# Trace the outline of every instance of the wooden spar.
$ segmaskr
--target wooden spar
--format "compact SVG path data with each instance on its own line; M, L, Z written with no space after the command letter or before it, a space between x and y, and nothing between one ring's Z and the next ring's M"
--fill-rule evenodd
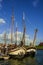
M17 43L17 22L16 25L16 36L15 34L16 40L16 45Z
M25 21L24 12L23 15L23 38L22 36L23 47L25 44L25 31L26 33Z
M6 31L4 34L4 44L6 44Z
M38 30L36 28L35 31L33 42L33 46L35 46L36 35Z
M4 34L4 38L5 50L6 50L5 53L7 55L8 50L6 42L6 31Z
M14 27L14 11L12 9L12 15L11 20L12 18L11 29L11 43L13 43L13 39Z

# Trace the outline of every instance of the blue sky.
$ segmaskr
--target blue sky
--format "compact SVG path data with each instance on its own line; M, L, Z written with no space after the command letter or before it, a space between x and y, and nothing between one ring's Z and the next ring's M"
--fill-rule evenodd
M43 41L43 0L0 0L0 33L3 33L6 29L7 32L10 31L11 22L12 10L12 6L14 9L14 19L15 17L14 26L14 32L15 30L16 22L18 26L18 31L23 31L22 28L22 15L24 11L25 15L25 19L26 29L26 34L30 34L29 35L32 40L34 35L34 31L37 27L38 30L37 39Z

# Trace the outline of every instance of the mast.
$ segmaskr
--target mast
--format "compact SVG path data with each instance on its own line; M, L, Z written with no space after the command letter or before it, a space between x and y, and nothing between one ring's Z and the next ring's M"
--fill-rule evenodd
M38 30L39 29L35 29L34 37L33 42L33 46L35 46L36 35Z
M5 31L4 35L5 47L5 52L4 52L6 56L8 51L8 50L6 42L6 33Z
M17 43L17 29L18 31L17 26L17 22L16 24L16 37L15 35L16 39L16 45Z
M6 46L6 31L4 34L4 43Z
M11 43L13 43L13 39L14 27L14 9L12 9L12 13L11 20L12 18L11 27Z
M23 43L23 47L25 44L25 34L26 30L25 23L25 17L23 12L23 35L22 39Z

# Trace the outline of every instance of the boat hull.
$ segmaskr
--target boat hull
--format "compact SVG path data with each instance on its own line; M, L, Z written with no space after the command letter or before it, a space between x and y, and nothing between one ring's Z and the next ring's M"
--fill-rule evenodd
M36 49L28 49L25 55L25 57L32 56L30 57L35 57L36 53Z
M9 56L3 56L4 61L5 60L8 60L9 58Z
M22 59L23 58L25 54L25 50L21 47L22 48L19 48L10 52L8 55L9 55L11 59L12 58L15 59L13 58L18 59Z
M28 56L34 57L36 53L36 49L32 48L31 49L27 49L26 52L23 48L22 51L19 47L19 50L13 51L9 53L10 58L17 59L22 59L26 57L30 57Z
M30 57L28 56L35 57L36 52L32 52L34 51L30 52L27 52L24 57Z
M23 59L24 55L10 55L9 54L10 58L15 59Z
M4 60L2 56L0 56L0 60Z

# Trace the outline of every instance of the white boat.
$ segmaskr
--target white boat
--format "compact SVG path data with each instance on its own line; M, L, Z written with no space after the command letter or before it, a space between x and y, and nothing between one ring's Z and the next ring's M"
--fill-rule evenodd
M0 60L3 60L3 57L2 56L4 55L0 54Z
M3 58L4 60L8 60L9 58L9 56L8 55L4 55Z
M37 52L35 48L31 48L27 49L25 56L29 56L34 57L36 53Z
M27 49L26 56L35 56L36 52L35 43L37 31L37 29L35 29L34 40L33 38L33 43L30 43L30 47Z
M25 32L26 32L26 27L25 27L25 19L23 14L23 37L22 37L22 40L21 40L22 42L21 42L21 45L20 45L21 47L19 47L10 51L8 54L11 58L17 58L20 59L23 58L23 57L28 55L29 56L29 55L32 55L32 56L35 55L36 49L34 49L35 38L36 39L37 28L35 31L34 39L32 44L33 44L33 48L31 48L31 45L30 48L26 50L26 48L24 48L25 45ZM13 37L13 33L12 32L13 29L11 30L11 43L12 43L12 40L13 38L12 37ZM17 34L16 34L16 44L17 44ZM17 33L17 27L16 27L16 33ZM12 17L12 22L14 22ZM13 28L13 25L12 25L12 28ZM23 47L22 46L23 46Z
M26 52L25 53L25 48L23 47L19 47L15 49L14 49L9 52L9 56L12 58L16 58L19 59L23 58Z
M0 60L8 60L9 58L9 56L4 54L0 53Z

